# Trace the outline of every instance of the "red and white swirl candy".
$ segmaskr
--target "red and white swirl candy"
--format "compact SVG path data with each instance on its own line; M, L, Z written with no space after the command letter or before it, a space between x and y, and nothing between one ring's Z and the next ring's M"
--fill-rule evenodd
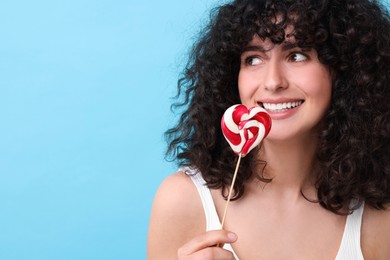
M270 117L262 107L254 107L250 109L243 105L239 104L230 107L226 110L222 118L221 123L222 132L235 154L241 154L242 158L249 153L254 148L267 136L271 128L272 122Z

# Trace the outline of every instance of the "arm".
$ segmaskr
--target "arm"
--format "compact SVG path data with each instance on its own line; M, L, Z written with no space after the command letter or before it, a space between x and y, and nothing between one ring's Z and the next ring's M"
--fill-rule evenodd
M200 257L197 259L204 259L211 258L213 254L220 254L227 259L232 256L231 253L221 248L216 247L213 245L234 242L235 238L229 238L227 231L212 231L205 233L206 228L205 217L202 204L200 200L199 195L191 179L183 173L179 172L168 177L161 185L156 194L152 209L149 228L147 251L147 259L151 260L158 259L183 259L192 254L193 257Z
M363 252L364 257L368 260L373 259L378 260L382 260L390 259L390 207L385 210L377 210L366 206L363 217L362 230L362 237L361 244Z

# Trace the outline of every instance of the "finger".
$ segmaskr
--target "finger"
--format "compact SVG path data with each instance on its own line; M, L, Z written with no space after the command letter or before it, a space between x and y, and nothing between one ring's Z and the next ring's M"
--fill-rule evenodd
M204 260L208 259L217 260L235 260L233 253L229 251L219 247L208 247L206 248L196 252L190 256L190 259L199 259ZM178 258L181 259L181 257Z
M198 236L194 238L188 242L182 247L179 250L180 255L189 255L195 252L199 251L208 247L212 247L218 244L231 243L236 241L237 239L237 235L231 232L224 230L212 230L214 231L209 231Z

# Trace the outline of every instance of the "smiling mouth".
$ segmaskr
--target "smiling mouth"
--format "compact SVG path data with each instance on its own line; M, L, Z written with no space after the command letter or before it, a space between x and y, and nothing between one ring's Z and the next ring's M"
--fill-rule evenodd
M265 109L270 112L281 112L285 111L289 109L295 108L299 106L303 103L303 100L299 101L290 102L278 103L261 103L261 106Z

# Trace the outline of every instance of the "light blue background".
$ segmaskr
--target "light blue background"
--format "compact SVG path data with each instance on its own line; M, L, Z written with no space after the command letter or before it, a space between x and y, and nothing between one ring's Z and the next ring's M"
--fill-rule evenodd
M176 165L164 161L165 142L162 135L173 119L169 107L176 90L176 80L185 62L186 54L192 40L215 1L181 0L162 1L126 0L103 1L99 0L0 0L0 259L145 259L146 241L150 209L155 192L162 179L176 169Z
M170 173L176 170L176 165L164 161L165 144L163 134L173 119L169 107L176 90L176 80L185 63L188 49L201 26L207 20L209 9L219 2L210 0L172 0L168 1L120 0L105 1L79 0L1 0L0 5L0 259L57 259L145 259L147 228L152 200L159 183Z

